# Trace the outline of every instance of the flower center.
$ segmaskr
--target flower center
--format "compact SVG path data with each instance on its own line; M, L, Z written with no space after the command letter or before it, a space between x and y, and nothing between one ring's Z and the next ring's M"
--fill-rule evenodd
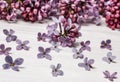
M16 64L12 63L11 62L10 66L14 66Z

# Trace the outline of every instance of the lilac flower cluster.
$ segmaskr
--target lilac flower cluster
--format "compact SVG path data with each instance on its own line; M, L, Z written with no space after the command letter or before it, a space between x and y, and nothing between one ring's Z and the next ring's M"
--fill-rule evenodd
M41 22L42 20L47 18L48 19L52 16L58 17L62 15L63 16L67 19L69 18L73 21L72 22L76 23L80 23L80 24L84 22L92 22L98 25L99 23L100 25L100 16L98 11L98 7L95 2L96 1L86 0L1 0L0 3L0 19L7 20L9 22L16 22L18 18L19 20L20 18L25 20L26 21L36 22L35 21Z
M52 17L52 18L55 22L55 24L49 25L48 24L47 29L48 33L46 34L47 33L40 34L42 33L38 33L38 38L37 36L38 41L43 40L41 41L46 41L47 38L51 44L52 43L54 42L55 43L60 43L60 45L64 47L68 46L69 47L73 46L76 40L77 37L78 39L81 35L80 31L79 33L80 26L76 23L72 23L71 19L66 20L68 19L66 19L62 16L60 16L58 20L56 17Z
M118 0L97 0L98 6L99 4L99 9L101 13L102 15L103 13L103 17L104 16L106 20L107 26L113 30L118 29L120 29L120 18L119 20L120 16L120 1Z
M60 0L59 2L60 14L64 16L66 18L71 18L72 20L72 22L76 22L80 23L84 22L82 23L88 22L92 22L98 25L99 23L100 25L100 16L98 10L98 8L94 1L88 0Z
M10 22L16 22L17 20L17 19L21 18L25 20L25 21L29 21L33 22L37 21L41 21L46 18L49 18L50 15L54 15L56 13L56 9L54 9L55 7L54 8L55 0L54 2L50 0L41 0L43 1L39 0L1 0L0 3L0 19L6 20Z
M114 30L115 29L120 29L120 0L113 0L109 2L111 3L110 4L106 6L106 17L105 15L107 26L108 24L108 27Z
M99 8L98 9L100 14L104 17L105 15L105 10L106 6L110 4L110 0L96 0L96 4L97 3Z

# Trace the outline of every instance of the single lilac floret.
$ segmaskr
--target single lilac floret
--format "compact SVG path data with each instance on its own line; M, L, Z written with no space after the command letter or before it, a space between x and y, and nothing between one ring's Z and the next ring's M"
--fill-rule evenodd
M61 66L62 65L58 63L56 67L54 66L56 65L51 65L50 68L52 69L52 73L53 77L61 76L65 75L64 74L62 70L60 70Z
M5 59L6 63L4 64L3 65L3 69L7 70L11 68L11 69L15 71L19 71L19 69L22 68L18 66L21 65L23 63L24 59L22 58L18 58L13 61L13 58L10 56L6 56Z

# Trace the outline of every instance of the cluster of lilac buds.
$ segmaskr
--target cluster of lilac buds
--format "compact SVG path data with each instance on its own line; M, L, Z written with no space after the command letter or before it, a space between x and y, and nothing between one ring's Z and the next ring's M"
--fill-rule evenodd
M0 0L0 19L5 19L7 13L6 12L6 8L8 7L8 3L6 1L2 0Z
M120 0L111 0L113 1L110 0L109 2L110 4L106 6L105 11L106 9L106 17L105 15L107 26L108 24L108 27L114 30L115 29L120 29Z
M31 22L40 21L44 19L42 18L47 18L49 14L49 12L51 8L49 1L51 0L24 0L23 3L23 7L22 18L27 21L33 21Z
M19 19L20 18L26 20L24 21L29 21L33 22L37 21L41 21L46 18L50 18L49 17L51 14L54 15L56 11L55 9L54 9L56 5L53 5L57 3L56 2L52 0L0 0L0 19L6 20L10 22L13 21L11 22L16 22L18 18Z
M98 7L95 2L96 1L82 0L60 0L59 2L60 14L64 16L66 17L64 18L71 18L72 20L72 22L76 22L82 24L80 23L92 22L96 24L97 25L101 24L100 23L100 17L98 9Z
M72 22L76 23L80 23L80 24L84 22L92 22L98 25L99 23L100 25L100 18L97 5L96 5L95 1L81 0L0 0L0 19L7 20L10 22L13 21L11 22L15 22L20 18L25 20L26 21L36 22L35 21L41 22L42 20L47 18L48 19L52 16L59 16L63 15L66 19L71 18Z
M103 16L105 16L105 10L106 6L110 4L110 0L96 0L96 4L97 2L99 9L98 7L99 13Z

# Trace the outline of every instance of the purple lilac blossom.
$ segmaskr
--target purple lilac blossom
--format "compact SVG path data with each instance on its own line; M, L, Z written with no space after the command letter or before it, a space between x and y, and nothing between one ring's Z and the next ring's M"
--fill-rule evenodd
M102 73L105 75L105 78L112 82L115 80L113 79L117 79L116 74L117 76L117 72L115 72L111 74L110 73L110 72L106 70L106 71Z
M56 65L51 65L50 68L52 69L52 73L53 77L61 76L65 75L64 74L62 70L60 70L61 66L62 65L58 63L56 67L54 66Z
M39 53L38 52L37 57L40 59L45 58L49 60L52 60L52 58L50 54L49 54L51 50L52 49L48 48L44 49L43 47L39 47L38 49Z
M12 48L10 47L6 47L6 49L4 44L0 44L0 55L4 55L2 54L7 55L9 55Z
M85 58L83 63L79 63L78 66L81 67L85 68L85 70L90 71L92 67L93 70L93 68L92 64L94 63L94 59L89 59L89 61L87 57Z
M24 59L22 58L18 58L13 61L13 58L10 56L6 56L5 59L6 63L4 64L3 65L3 69L7 70L11 68L11 69L15 71L19 71L19 67L20 69L19 65L21 65L23 63Z

